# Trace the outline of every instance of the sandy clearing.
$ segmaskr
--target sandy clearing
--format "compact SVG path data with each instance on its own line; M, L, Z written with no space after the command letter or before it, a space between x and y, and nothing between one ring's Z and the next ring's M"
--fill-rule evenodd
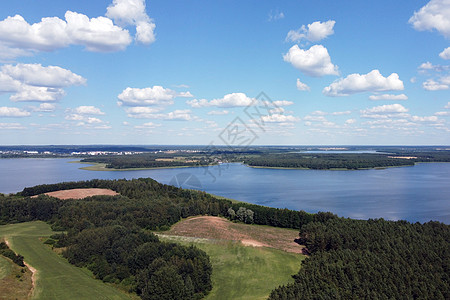
M88 197L100 195L109 195L111 196L118 195L118 193L114 191L109 189L93 188L87 188L83 189L79 188L81 189L75 189L63 190L46 193L45 192L46 195L58 198L62 200L71 199L82 199Z
M287 252L298 253L302 253L303 246L299 245L294 241L298 236L298 230L292 230L265 226L251 225L239 223L234 223L224 218L209 216L198 216L183 220L172 226L170 230L164 234L170 235L192 237L219 240L225 240L240 241L244 246L263 247L267 247L279 249Z

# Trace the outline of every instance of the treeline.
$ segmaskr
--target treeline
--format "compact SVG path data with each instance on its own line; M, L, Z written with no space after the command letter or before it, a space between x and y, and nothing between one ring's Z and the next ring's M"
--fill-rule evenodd
M297 211L261 206L243 202L233 203L228 200L215 198L209 194L200 191L186 190L169 185L164 185L148 178L129 180L96 180L73 182L67 182L45 185L39 185L34 187L26 188L18 195L27 197L54 191L79 188L110 188L126 198L114 197L115 201L122 201L123 205L130 206L127 210L131 216L127 219L131 219L142 227L154 230L160 227L166 228L176 222L181 218L203 214L216 216L221 215L231 218L227 210L231 208L236 212L242 207L252 210L254 214L252 223L262 225L268 225L276 227L300 229L302 225L315 221L323 222L337 216L330 213L323 213L311 214L304 211ZM36 207L32 199L26 206L21 208L25 215L27 211L33 212L37 209L41 212L46 207L54 204L50 203ZM71 207L73 217L80 219L76 210L91 211L92 207L83 207L83 201L77 201L77 208ZM102 216L102 209L96 204L98 208L97 216ZM116 219L121 217L116 213L110 212ZM21 221L29 221L22 217ZM107 200L102 202L107 204Z
M303 154L299 153L290 153L286 154L270 154L253 157L249 157L244 160L244 163L250 166L269 167L292 168L299 168L323 170L328 169L352 169L375 168L394 166L403 166L414 165L414 161L407 159L389 158L388 155L376 154L319 154L307 153Z
M12 251L4 241L1 241L0 244L0 255L1 255L10 259L16 264L22 267L26 266L25 265L23 260L23 256L19 254L14 253L14 251Z
M303 226L300 232L300 243L306 245L312 256L302 262L302 266L295 278L295 283L280 287L272 292L269 299L371 299L450 299L450 226L437 222L411 224L405 221L392 222L381 219L364 221L339 218L333 218L324 223L312 222Z
M37 220L48 221L54 230L67 232L53 235L46 243L67 249L62 253L72 264L89 268L98 279L117 284L129 291L137 293L144 299L198 299L206 295L211 288L211 266L208 256L203 252L195 248L160 242L157 237L146 230L165 230L182 218L198 215L225 216L231 218L230 211L235 211L236 220L252 223L299 229L303 225L313 221L322 221L337 217L329 213L309 214L303 211L295 211L265 207L244 203L233 204L230 200L219 199L200 191L186 190L168 185L164 185L148 178L128 180L94 180L43 185L27 188L15 195L0 195L0 224ZM79 200L60 200L43 194L49 192L76 188L107 188L119 192L118 196L96 196Z
M106 164L106 168L118 169L141 168L153 168L170 167L195 166L208 165L208 162L202 160L192 159L174 159L174 156L147 154L138 154L134 155L102 156L82 159L81 162L103 163Z

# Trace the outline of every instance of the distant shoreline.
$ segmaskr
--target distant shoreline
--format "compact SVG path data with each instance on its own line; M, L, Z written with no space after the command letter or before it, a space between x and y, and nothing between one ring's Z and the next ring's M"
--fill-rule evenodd
M164 167L144 168L128 168L120 169L110 168L106 168L106 164L104 163L95 163L76 161L71 161L68 163L72 163L87 164L92 166L83 167L79 168L79 169L91 171L136 171L143 170L164 169L169 169L182 168L197 167L195 166L172 166Z

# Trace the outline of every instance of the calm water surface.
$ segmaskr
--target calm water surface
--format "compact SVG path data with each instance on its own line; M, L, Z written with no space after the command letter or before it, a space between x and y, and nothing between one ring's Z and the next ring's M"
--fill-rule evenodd
M182 187L199 189L218 195L261 205L299 210L304 210L308 212L331 211L341 216L361 219L376 218L383 218L392 220L405 219L412 222L424 222L435 220L450 224L450 163L439 163L419 164L413 167L390 168L382 170L339 171L270 169L250 168L240 164L227 164L206 168L188 168L130 171L89 171L78 169L84 165L69 163L70 159L0 159L0 193L11 193L20 191L25 187L41 184L94 179L112 179L150 177L160 182L168 184L177 178Z

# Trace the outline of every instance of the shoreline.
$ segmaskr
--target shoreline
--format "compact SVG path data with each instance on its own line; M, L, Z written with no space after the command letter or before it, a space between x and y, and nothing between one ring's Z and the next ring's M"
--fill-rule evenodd
M148 170L169 169L187 168L191 168L206 167L204 166L174 166L146 168L128 168L120 169L110 168L106 168L106 164L104 163L95 163L76 161L70 161L67 163L76 163L90 165L90 166L82 167L78 168L82 170L95 171L133 171Z
M261 169L269 169L292 170L304 170L327 171L349 171L372 170L382 170L390 168L413 167L417 164L426 163L450 163L450 162L416 162L412 165L387 166L375 167L370 167L354 169L340 168L317 169L298 167L281 167L259 166L254 166L250 165L240 162L230 162L233 163L238 163L250 168ZM93 171L136 171L147 170L170 169L193 168L206 167L208 166L170 166L164 167L142 168L127 168L123 169L107 168L105 163L95 163L76 161L70 161L67 163L76 163L89 165L91 166L82 167L78 169ZM214 164L209 166L215 166Z

